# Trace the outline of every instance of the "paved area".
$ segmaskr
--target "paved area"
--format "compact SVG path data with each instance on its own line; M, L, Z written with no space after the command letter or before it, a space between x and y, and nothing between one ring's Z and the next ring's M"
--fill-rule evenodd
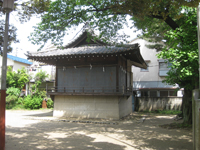
M6 150L68 150L192 150L192 130L178 129L167 129L159 127L160 124L164 124L174 122L173 117L175 116L163 116L149 115L145 116L145 120L142 120L145 114L134 113L125 119L117 121L107 120L102 120L67 118L53 118L51 110L24 111L18 110L14 111L8 109L6 112Z

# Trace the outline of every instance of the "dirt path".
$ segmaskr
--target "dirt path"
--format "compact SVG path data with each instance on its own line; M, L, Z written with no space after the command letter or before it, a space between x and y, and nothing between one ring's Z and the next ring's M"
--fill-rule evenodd
M102 120L91 120L86 119L80 120L69 118L58 119L52 117L52 110L39 110L37 111L6 111L6 150L37 150L42 149L47 150L65 150L69 149L74 150L140 150L192 150L192 130L178 129L166 129L159 127L160 124L164 124L174 122L173 116L146 116L145 121L142 122L140 114L135 113L131 116L123 120L118 121Z

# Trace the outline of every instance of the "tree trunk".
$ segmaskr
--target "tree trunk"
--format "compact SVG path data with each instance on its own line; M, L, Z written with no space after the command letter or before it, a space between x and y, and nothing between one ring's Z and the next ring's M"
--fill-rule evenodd
M192 124L192 90L188 90L184 89L184 95L182 99L182 105L183 119L183 123L190 124Z

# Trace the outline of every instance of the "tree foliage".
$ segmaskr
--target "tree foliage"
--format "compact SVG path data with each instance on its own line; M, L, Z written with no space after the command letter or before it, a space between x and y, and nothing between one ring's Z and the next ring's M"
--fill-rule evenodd
M144 18L144 20L140 20L134 17L135 22L135 26L143 31L141 37L149 41L155 43L152 45L147 45L147 47L157 49L157 51L161 51L159 55L158 54L159 58L165 59L169 61L172 65L167 77L165 81L169 84L173 84L177 83L180 87L192 90L198 86L198 54L197 31L197 12L196 8L187 7L183 7L178 14L182 17L176 20L176 24L179 26L175 29L170 28L164 21L154 18L152 22L149 17Z
M35 84L38 86L36 87L40 86L44 81L45 83L45 79L49 76L48 75L45 71L41 71L37 73L34 78L35 82Z
M6 94L10 95L14 95L18 97L20 96L20 92L21 92L19 88L11 87L6 90Z
M32 16L40 16L44 14L48 9L49 5L51 1L49 0L27 0L25 1L17 1L15 2L15 6L14 11L17 12L18 19L22 22L22 23L30 20Z
M173 20L176 22L177 26L175 29L172 28L162 20L157 20L159 19L154 18L152 22L148 22L149 17L144 18L144 22L139 19L135 19L135 24L138 28L142 30L142 38L146 39L151 42L153 42L156 44L146 47L155 48L160 52L158 56L160 58L165 59L170 62L172 65L167 77L164 81L167 83L172 85L176 83L181 87L179 88L184 88L183 107L183 117L185 123L192 123L192 102L192 90L198 87L198 79L199 75L198 68L198 54L197 31L197 12L196 8L188 7L181 7L180 12L178 13L181 17Z
M99 38L105 37L103 39L108 40L112 37L117 37L117 31L123 28L123 24L126 23L126 15L130 15L140 20L144 20L145 17L151 18L150 23L154 17L161 20L173 29L177 29L178 25L175 20L183 16L177 12L180 12L182 6L191 6L196 7L199 3L195 0L188 1L182 0L173 1L171 0L164 0L160 1L154 0L140 0L142 1L134 0L118 0L120 1L112 0L109 1L105 0L101 0L97 1L91 0L56 0L51 2L47 11L43 16L41 21L35 29L35 30L30 37L30 39L34 44L43 45L50 39L52 43L57 44L62 44L62 39L67 32L69 32L71 27L76 27L81 24L85 24L88 28L97 29L100 33ZM124 36L120 37L123 38Z
M198 70L199 66L198 65L198 51L197 30L197 26L192 24L198 23L197 22L197 13L196 9L192 8L188 9L185 9L184 13L184 17L180 20L180 27L175 30L169 30L165 35L166 41L168 41L164 44L168 45L160 52L159 57L162 58L166 59L172 63L172 65L167 77L166 78L166 82L172 84L176 83L180 85L179 86L184 88L194 90L192 89L198 88L198 76L199 78Z
M35 82L32 86L32 91L35 91L31 94L40 95L41 95L41 92L43 92L39 90L39 86L44 82L45 82L47 77L49 77L48 73L47 75L45 71L41 71L37 73L34 78ZM46 95L46 94L47 93L43 94Z
M18 88L22 89L27 82L29 82L30 77L29 76L26 72L26 70L27 69L23 68L20 70L19 68L17 72L11 70L13 69L10 67L8 67L7 73L6 84L8 88L11 87Z
M17 31L16 27L15 27L12 25L10 25L8 31L8 44L7 51L10 52L12 51L12 47L10 46L12 42L17 43L19 42L17 38L16 31ZM0 55L2 54L4 37L5 27L5 20L2 20L1 18L0 23Z

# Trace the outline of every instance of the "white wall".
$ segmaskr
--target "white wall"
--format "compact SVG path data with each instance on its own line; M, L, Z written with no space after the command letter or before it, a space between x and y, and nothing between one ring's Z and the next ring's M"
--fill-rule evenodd
M7 65L12 66L13 66L14 62L14 61L8 58L7 59ZM2 56L0 56L0 66L2 66Z
M156 55L157 53L155 49L150 49L145 46L147 43L147 45L150 44L150 43L142 39L136 39L130 44L139 43L140 47L140 52L142 56L145 61L149 61L149 71L145 72L140 70L142 69L139 68L134 66L132 67L133 77L133 81L161 81L165 78L159 76L158 74L159 72L159 64L158 59Z
M26 67L31 65L23 63L16 61L15 61L11 59L7 58L7 66L12 66L13 70L13 71L17 71L18 69L22 69L22 67L25 67L26 69ZM2 65L2 57L0 57L0 68ZM0 76L1 74L1 68L0 70Z
M161 98L153 97L137 97L138 105L138 111L142 111L149 110L147 111L162 110L181 110L182 102L182 98L180 97L159 97Z
M27 66L31 66L29 64L25 64L20 62L15 61L13 65L13 71L17 71L18 69L22 69L24 66L26 70Z
M14 65L14 61L10 59L7 59L7 66L13 66ZM2 56L0 56L0 75L1 77L2 65ZM1 82L1 81L0 80L0 82Z

